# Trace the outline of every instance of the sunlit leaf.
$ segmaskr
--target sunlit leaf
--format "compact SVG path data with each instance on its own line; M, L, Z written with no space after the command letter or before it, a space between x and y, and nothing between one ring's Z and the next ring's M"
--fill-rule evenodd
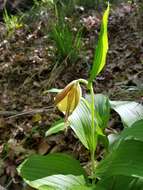
M90 104L86 99L82 98L79 104L73 113L69 118L70 126L73 130L79 139L86 148L92 150L95 148L97 142L96 135L104 135L101 128L98 126L97 128L97 120L95 117L95 127L94 131L95 139L93 143L92 134L91 116Z
M140 104L136 102L126 101L110 101L111 107L113 109L120 115L121 119L124 124L124 125L129 127L135 122L139 120L143 119L143 106Z
M70 187L69 186L68 190L93 190L93 187L92 186L82 185L74 185ZM52 188L48 186L42 186L38 189L41 190L60 190L56 188ZM106 190L104 189L99 188L101 189L97 188L96 188L96 190ZM77 179L78 179L78 178L77 177ZM76 183L77 183L77 182L76 181Z
M54 175L50 176L40 179L34 180L36 181L31 181L30 184L32 187L40 188L38 187L44 184L47 184L49 186L48 189L48 190L50 189L51 190L52 187L54 187L54 190L74 190L73 188L74 186L78 186L83 185L84 187L85 181L83 176L66 175L62 175L58 174L59 175ZM47 188L46 186L43 188Z
M41 185L43 186L39 186L38 189L39 190L57 190L53 187L51 187L47 185Z
M89 149L91 142L91 115L90 110L88 106L88 101L87 103L86 101L87 105L82 99L79 104L73 113L69 118L70 126L73 130L79 139L86 148Z
M108 49L108 42L107 27L108 23L109 9L109 3L108 6L103 16L101 27L100 31L99 38L97 46L95 50L94 61L93 59L93 64L90 74L89 82L92 82L99 73L100 73L104 66L106 62L106 58Z

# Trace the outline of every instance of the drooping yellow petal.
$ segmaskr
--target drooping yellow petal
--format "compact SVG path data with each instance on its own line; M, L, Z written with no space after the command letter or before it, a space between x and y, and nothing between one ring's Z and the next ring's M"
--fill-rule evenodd
M77 81L73 81L69 84L56 96L55 101L56 104L59 110L64 113L67 117L72 113L77 106L80 100L81 96L81 88L78 82Z
M61 101L65 98L63 97L66 97L69 92L72 88L74 84L73 82L75 81L73 81L67 85L63 90L56 95L55 99L55 103L56 105Z

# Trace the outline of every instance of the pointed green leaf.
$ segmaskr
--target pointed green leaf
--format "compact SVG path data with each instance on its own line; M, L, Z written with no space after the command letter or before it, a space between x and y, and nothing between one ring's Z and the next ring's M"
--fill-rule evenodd
M60 120L55 122L46 133L46 134L44 135L49 136L53 134L57 133L64 130L65 128L65 124L63 119Z
M104 66L106 62L106 58L108 49L108 42L107 27L108 23L109 9L109 3L108 6L103 16L100 32L99 37L98 43L96 48L94 57L93 64L90 74L89 82L92 82L99 73L100 73Z

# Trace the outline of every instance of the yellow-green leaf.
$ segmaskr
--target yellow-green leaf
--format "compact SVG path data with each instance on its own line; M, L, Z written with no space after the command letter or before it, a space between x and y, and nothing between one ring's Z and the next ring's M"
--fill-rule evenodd
M36 113L32 118L33 123L35 123L41 121L42 119L41 115L38 113Z
M104 66L106 62L106 57L108 49L108 36L107 31L108 19L110 7L109 9L109 3L108 6L105 12L104 13L103 17L100 31L99 38L97 46L95 50L94 61L93 59L93 64L90 74L89 82L92 82L96 76L100 73Z

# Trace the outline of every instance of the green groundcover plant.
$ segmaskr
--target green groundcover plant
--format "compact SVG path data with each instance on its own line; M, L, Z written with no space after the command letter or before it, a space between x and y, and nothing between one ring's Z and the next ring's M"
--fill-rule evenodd
M58 21L57 22L57 23L52 26L52 29L51 36L54 41L57 48L57 57L61 60L67 60L67 61L72 63L77 61L79 53L81 46L81 30L80 30L75 34L72 32L71 32L69 27L68 24L63 21L62 22Z
M3 14L3 18L7 31L7 36L11 36L15 31L17 29L19 29L23 27L22 18L22 16L16 15L9 15L6 9L5 9Z
M87 174L85 170L81 166L79 162L69 155L59 153L49 154L44 156L38 155L33 155L26 159L18 168L19 175L23 178L26 183L35 188L41 190L119 190L142 190L143 188L143 106L137 102L123 101L111 101L109 98L102 94L94 94L93 87L93 81L102 70L105 64L108 47L107 25L109 12L109 4L103 16L99 38L94 57L93 64L88 80L82 79L75 80L68 84L64 89L59 91L55 98L55 103L60 111L61 111L65 114L65 118L58 121L46 132L46 137L60 131L65 130L69 127L73 130L77 137L90 153L91 159L91 167L90 174ZM114 134L106 135L105 130L108 126L110 115L110 110L113 109L120 115L124 128L120 134ZM103 145L105 150L102 161L97 161L96 156L96 148L99 143ZM81 84L85 85L87 89L90 93L83 97L82 94ZM51 91L55 92L55 88Z

